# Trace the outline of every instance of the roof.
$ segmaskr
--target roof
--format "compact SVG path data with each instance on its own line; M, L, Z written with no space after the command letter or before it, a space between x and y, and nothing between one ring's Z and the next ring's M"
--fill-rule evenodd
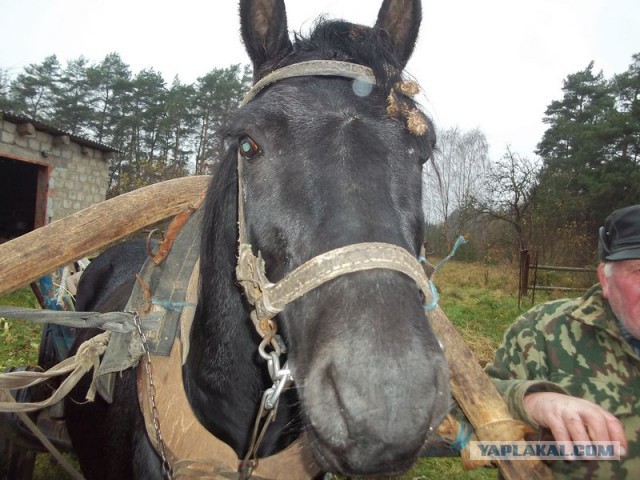
M44 122L20 115L13 114L5 111L0 110L0 119L4 118L4 119L17 124L30 123L34 126L36 130L51 134L53 136L58 136L65 135L69 136L70 140L82 146L85 146L103 152L112 152L121 153L121 151L102 143L94 141L84 137L74 135Z

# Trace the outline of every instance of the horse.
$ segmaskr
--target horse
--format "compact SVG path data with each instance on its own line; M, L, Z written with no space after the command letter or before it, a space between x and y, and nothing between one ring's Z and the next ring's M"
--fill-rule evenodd
M199 294L191 331L189 352L182 370L187 399L199 422L243 458L250 448L254 424L263 394L273 383L261 356L256 353L261 340L250 320L252 309L235 276L240 215L248 242L262 256L268 278L276 282L312 258L337 248L364 242L380 242L401 248L413 258L418 258L426 229L422 210L422 168L435 147L434 126L413 99L415 85L403 80L403 70L413 51L421 20L420 0L384 0L373 28L338 20L319 19L310 34L289 36L284 0L240 0L241 37L253 66L255 83L275 71L317 60L369 68L376 80L367 83L344 74L320 75L309 73L269 82L240 107L224 130L226 152L211 180L202 209ZM442 347L425 318L424 295L409 276L389 269L371 269L335 277L291 302L275 316L294 384L282 392L275 419L266 431L257 452L261 458L283 450L304 433L320 470L346 475L395 474L406 470L417 460L424 442L440 423L449 408L448 370ZM163 461L148 438L137 401L135 374L127 369L118 375L112 403L84 401L79 389L65 402L67 427L82 470L87 478L163 478ZM79 283L82 310L123 309L141 262L118 254L101 263L109 268L88 268ZM91 287L108 281L104 276L117 269L119 280L95 293Z

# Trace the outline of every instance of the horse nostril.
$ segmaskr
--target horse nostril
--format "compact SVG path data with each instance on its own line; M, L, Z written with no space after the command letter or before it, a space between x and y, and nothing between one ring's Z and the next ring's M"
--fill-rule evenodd
M333 409L334 423L330 437L333 444L334 448L347 448L347 440L349 437L348 422L346 417L347 411L340 395L340 390L337 378L338 373L334 363L329 363L325 370L325 376L326 388L324 388L324 400L327 407Z
M431 363L433 375L417 376L409 374L417 364L409 359L381 358L384 368L377 368L353 352L357 350L357 345L349 344L340 349L324 349L321 356L322 360L312 368L307 380L304 395L310 427L309 433L318 457L326 462L333 471L363 474L374 472L398 473L413 463L426 437L432 435L446 412L448 390L439 392L448 375L439 373L442 368L442 362Z

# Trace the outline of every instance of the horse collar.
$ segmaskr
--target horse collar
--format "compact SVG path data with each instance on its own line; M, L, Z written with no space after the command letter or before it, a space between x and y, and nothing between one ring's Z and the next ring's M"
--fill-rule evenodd
M201 228L203 212L194 208L190 210L188 222L179 215L168 229L173 231L172 245L168 246L168 255L157 263L150 258L141 271L128 305L128 309L137 311L146 334L143 347L145 352L137 368L138 401L144 418L148 437L163 460L166 469L171 471L173 478L241 478L240 470L241 462L232 448L209 432L195 417L183 386L182 368L189 350L189 336L198 298L199 270L199 238L196 232ZM307 480L316 476L319 472L305 439L302 435L292 445L275 455L260 459L250 478L280 480L290 479ZM155 296L169 297L169 302L159 302ZM179 309L168 308L167 304L180 305ZM155 324L159 331L147 329ZM169 350L164 347L170 341Z
M182 345L180 340L176 339L170 356L153 356L151 362L154 375L155 403L156 413L147 401L150 391L144 367L138 367L137 379L139 402L142 407L148 436L157 451L163 448L156 437L154 422L154 416L162 420L162 438L164 445L164 452L172 468L173 478L189 478L193 477L215 479L239 479L240 462L232 448L220 440L203 427L194 415L183 387L182 368ZM252 478L278 480L305 480L316 477L320 471L314 460L305 437L301 436L291 445L284 450L270 457L261 458L252 474Z

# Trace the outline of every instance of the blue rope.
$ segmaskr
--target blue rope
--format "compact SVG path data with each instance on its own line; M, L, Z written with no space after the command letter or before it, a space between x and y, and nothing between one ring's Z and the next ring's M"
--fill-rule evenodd
M458 238L454 244L454 245L450 253L435 266L435 271L434 273L441 269L448 260L454 256L459 246L463 245L463 244L467 243L466 239L462 235L458 237Z
M446 263L450 259L454 256L456 252L459 247L467 242L465 238L461 234L456 241L450 253L435 266L433 274L440 270ZM429 283L430 292L432 296L432 301L428 304L423 305L424 311L434 311L436 308L438 303L439 297L437 290L433 282L430 278ZM425 257L421 256L418 259L420 263L426 263L427 261Z
M159 306L167 310L168 310L180 313L184 307L195 307L196 304L188 302L173 302L169 300L161 300L154 298L151 300L151 304Z
M451 446L455 449L460 452L466 447L473 435L473 430L469 424L465 421L460 421L459 424L460 426L457 434Z
M439 299L439 295L436 288L434 283L430 280L429 279L429 284L430 292L432 296L432 301L428 304L424 304L423 307L425 311L434 311L436 308L438 304Z

